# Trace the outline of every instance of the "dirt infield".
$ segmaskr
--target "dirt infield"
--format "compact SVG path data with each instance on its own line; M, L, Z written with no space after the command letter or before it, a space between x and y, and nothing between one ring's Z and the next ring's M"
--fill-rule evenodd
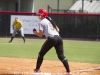
M35 68L36 63L36 59L32 59L18 58L12 58L4 57L0 57L0 75L31 75L33 73L33 69ZM69 63L71 70L73 73L72 75L100 75L100 64L83 63L75 62L69 62ZM64 75L64 73L66 73L65 69L60 61L46 60L45 59L41 67L41 71L47 73L51 73L53 75Z

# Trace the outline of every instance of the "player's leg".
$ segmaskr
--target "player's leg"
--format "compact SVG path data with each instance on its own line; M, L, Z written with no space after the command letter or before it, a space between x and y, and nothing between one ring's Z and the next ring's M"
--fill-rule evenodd
M14 38L16 34L17 30L15 29L12 34L11 39L9 42L10 44Z
M70 71L69 65L67 59L64 55L63 50L63 42L61 38L59 36L57 42L58 42L55 46L56 52L58 56L59 60L60 59L64 66L67 72L69 73Z
M39 53L37 61L36 68L34 71L34 72L38 72L43 61L44 55L54 46L54 42L53 44L52 39L47 39L41 48L40 52Z
M20 31L21 37L23 38L24 44L25 42L25 37L23 32L23 28L22 27Z

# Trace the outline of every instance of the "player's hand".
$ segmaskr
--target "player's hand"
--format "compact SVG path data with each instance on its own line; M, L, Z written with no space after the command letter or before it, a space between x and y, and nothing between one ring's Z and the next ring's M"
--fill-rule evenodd
M34 34L37 34L37 31L34 31Z
M17 32L19 35L21 32L20 28Z
M37 32L35 28L33 30L34 35L35 34L37 34Z
M20 32L22 30L19 29L18 31Z

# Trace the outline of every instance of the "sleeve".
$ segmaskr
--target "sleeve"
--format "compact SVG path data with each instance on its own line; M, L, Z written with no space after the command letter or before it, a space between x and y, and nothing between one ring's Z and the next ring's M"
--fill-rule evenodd
M40 22L39 25L39 30L43 30L43 26Z
M20 27L22 27L22 23L23 22L19 21Z

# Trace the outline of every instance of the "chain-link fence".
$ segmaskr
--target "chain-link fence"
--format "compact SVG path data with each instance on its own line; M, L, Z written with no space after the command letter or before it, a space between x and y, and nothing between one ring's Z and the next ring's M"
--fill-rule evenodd
M59 14L58 13L56 14L51 13L50 15L49 13L49 15L57 24L60 29L60 34L62 38L75 38L90 39L98 39L96 40L100 39L100 14L84 14L80 13L82 14L73 13ZM12 14L13 13L7 14L7 12L5 13L0 13L0 36L10 36L10 17ZM21 14L26 15L32 15L32 13L27 13L29 14L23 13L21 13L17 14L19 13L15 13L13 14L23 15ZM26 36L27 38L27 35Z
M75 13L71 14L72 13L68 14L64 15L65 14L61 15L55 15L57 16L53 15L50 15L56 22L61 31L60 33L63 38L76 38L91 39L98 39L96 40L100 39L100 16L98 16L95 14L94 14L90 16L90 14L85 15L87 14L73 14Z

